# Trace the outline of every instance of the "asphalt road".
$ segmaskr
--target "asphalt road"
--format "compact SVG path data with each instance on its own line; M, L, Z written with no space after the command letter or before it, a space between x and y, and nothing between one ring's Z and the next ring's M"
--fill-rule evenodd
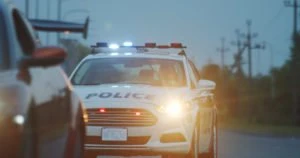
M300 138L286 137L280 137L282 138L276 137L266 136L254 135L250 135L232 132L226 131L221 131L219 137L219 158L300 158Z
M243 134L234 132L226 131L219 131L219 158L300 158L300 138L286 137L276 137L256 135ZM133 157L136 158L147 158L145 157ZM112 158L106 156L104 158ZM146 157L149 158L154 158L154 157ZM160 158L159 157L155 157L156 158Z

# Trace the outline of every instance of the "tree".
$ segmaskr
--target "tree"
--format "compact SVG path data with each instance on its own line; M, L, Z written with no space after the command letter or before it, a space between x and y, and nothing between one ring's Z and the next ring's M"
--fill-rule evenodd
M66 50L68 54L67 60L65 61L64 66L64 70L65 70L67 74L70 74L80 61L91 52L90 48L84 45L78 41L73 39L62 39L61 42L63 46Z

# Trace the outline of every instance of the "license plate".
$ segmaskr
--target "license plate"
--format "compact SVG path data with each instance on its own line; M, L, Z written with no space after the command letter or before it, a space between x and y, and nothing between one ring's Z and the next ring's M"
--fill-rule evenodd
M101 138L102 136L102 141L127 141L128 133L127 129L125 128L102 128L102 133Z

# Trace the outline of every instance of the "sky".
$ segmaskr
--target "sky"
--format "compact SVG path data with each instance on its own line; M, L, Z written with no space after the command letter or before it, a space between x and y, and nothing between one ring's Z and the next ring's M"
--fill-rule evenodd
M173 42L181 42L187 46L187 51L194 60L197 66L200 67L210 62L220 64L222 59L216 49L221 47L221 37L226 38L225 45L229 50L225 55L225 64L229 65L233 64L233 55L236 53L237 47L231 44L236 38L235 30L238 29L245 34L247 30L246 20L251 18L252 22L251 30L259 35L253 39L253 43L258 43L267 42L266 50L253 50L252 56L253 68L253 74L267 74L271 66L271 50L273 50L273 66L278 67L282 65L289 58L290 54L291 38L293 22L293 12L292 8L285 7L282 0L150 0L62 0L62 16L64 20L76 22L80 22L84 20L87 15L91 20L88 40L82 40L81 35L70 35L65 38L76 38L80 39L86 44L91 45L97 42L102 41L120 43L129 40L135 44L140 45L146 42L155 42L159 44L167 44ZM57 19L57 0L30 0L30 18L44 18ZM25 4L25 0L13 0L18 8L24 12ZM245 63L243 68L247 73L247 52L244 52L243 57ZM55 35L51 33L49 44L55 44ZM45 34L41 34L42 40L46 41ZM36 10L36 3L39 2L38 10ZM48 11L46 6L50 6Z

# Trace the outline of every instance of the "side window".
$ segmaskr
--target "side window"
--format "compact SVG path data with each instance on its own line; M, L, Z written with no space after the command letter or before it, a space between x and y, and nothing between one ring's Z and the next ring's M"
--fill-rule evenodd
M4 39L8 36L7 35L6 29L7 29L5 25L6 23L5 24L5 19L2 11L0 9L0 71L3 70L5 70L9 68L10 62L10 58L9 53L7 49L7 40Z
M200 79L200 76L198 71L196 67L193 62L189 60L189 63L193 72L195 76L197 81L201 80Z
M90 69L91 65L92 62L84 62L78 69L78 70L74 75L72 78L71 83L74 84L80 84L82 81L85 75L88 71Z
M19 43L23 53L26 55L30 55L35 49L35 44L34 40L31 35L29 30L24 20L17 10L14 10L13 12L13 16L14 24L16 32L17 39Z

